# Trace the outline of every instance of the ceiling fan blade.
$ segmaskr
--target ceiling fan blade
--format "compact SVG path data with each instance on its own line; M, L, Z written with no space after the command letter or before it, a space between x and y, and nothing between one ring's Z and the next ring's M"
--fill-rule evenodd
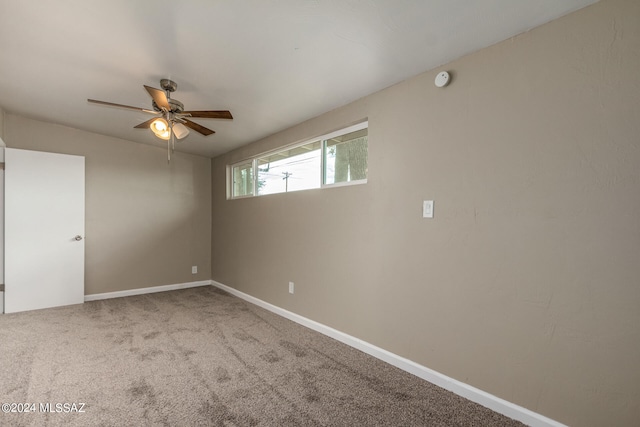
M188 114L192 117L199 118L205 118L226 119L233 119L232 115L231 115L230 111L224 110L218 111L183 111L182 114Z
M161 108L165 108L167 111L171 110L165 93L161 90L144 85L144 87L153 99L157 105Z
M184 118L181 119L184 120L184 125L206 136L214 133L216 132L212 130L202 126L194 122Z
M132 110L145 112L154 114L158 113L155 111L126 105L113 103L109 102L96 100L92 99L87 99L87 101L92 103L110 106L128 109Z
M152 118L133 127L136 128L149 128L152 122L156 120L158 118Z

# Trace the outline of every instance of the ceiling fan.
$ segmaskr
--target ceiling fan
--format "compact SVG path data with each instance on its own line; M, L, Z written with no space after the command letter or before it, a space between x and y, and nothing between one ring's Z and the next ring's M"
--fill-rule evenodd
M143 85L152 98L153 110L91 99L87 102L122 108L153 114L155 117L137 125L133 128L150 128L156 137L167 141L168 155L170 161L170 154L175 144L175 138L182 139L186 137L191 129L205 136L216 132L188 119L188 117L195 118L233 119L230 111L224 110L194 111L185 111L183 103L175 99L171 99L170 94L177 89L177 83L168 79L161 79L160 84L163 90Z

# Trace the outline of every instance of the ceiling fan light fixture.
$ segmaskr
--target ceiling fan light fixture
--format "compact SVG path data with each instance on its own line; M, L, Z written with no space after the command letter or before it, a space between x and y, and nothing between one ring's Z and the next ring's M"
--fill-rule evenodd
M159 118L155 120L150 124L150 128L157 137L164 140L168 140L171 134L171 130L170 130L168 122L163 118Z
M181 123L177 123L173 125L173 130L174 134L177 139L182 139L189 135L189 129L183 124Z
M216 132L184 117L214 119L234 119L229 110L193 110L185 111L184 106L179 100L169 98L171 93L177 90L177 83L167 79L162 79L160 83L163 90L143 85L147 92L151 96L153 109L147 109L91 99L86 100L91 103L123 108L153 114L155 117L138 124L133 128L142 129L149 127L157 138L168 142L168 147L171 148L175 143L175 139L185 139L190 133L190 129L206 137Z

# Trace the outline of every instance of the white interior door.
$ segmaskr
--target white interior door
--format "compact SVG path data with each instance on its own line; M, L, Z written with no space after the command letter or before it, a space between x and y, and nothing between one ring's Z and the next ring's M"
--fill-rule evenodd
M6 148L5 153L5 313L84 303L84 255L85 157Z

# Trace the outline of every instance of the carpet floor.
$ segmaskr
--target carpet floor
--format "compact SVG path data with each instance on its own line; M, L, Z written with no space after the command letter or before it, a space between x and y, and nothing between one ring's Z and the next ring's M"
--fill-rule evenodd
M348 346L213 287L207 286L176 291L89 302L79 305L12 314L0 315L0 401L3 405L0 420L2 426L404 426L517 426L521 424L431 384Z

